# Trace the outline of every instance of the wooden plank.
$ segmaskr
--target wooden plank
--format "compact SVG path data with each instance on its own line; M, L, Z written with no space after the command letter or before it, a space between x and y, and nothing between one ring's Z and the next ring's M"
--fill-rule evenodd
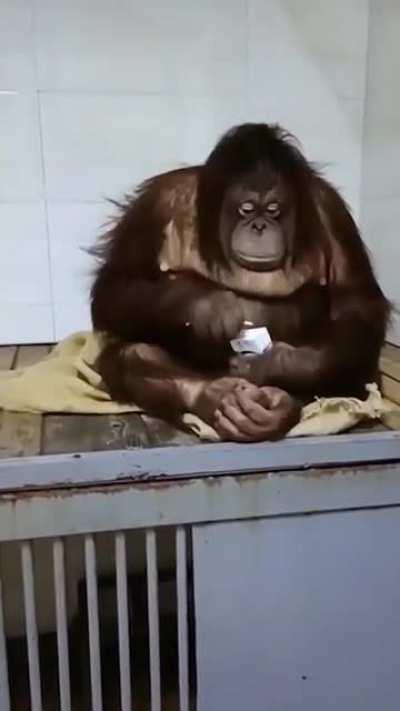
M42 416L38 414L7 412L1 412L0 417L0 458L31 456L40 454L42 427ZM0 368L26 367L36 362L46 355L49 349L48 345L32 346L11 346L0 349Z
M393 344L387 343L386 343L383 348L381 354L383 356L391 359L400 362L400 347Z
M17 413L4 411L0 413L0 458L31 456L36 455L40 453L41 441L42 415L23 413Z
M15 368L22 368L27 367L36 363L46 356L49 352L49 344L43 345L29 345L19 346L16 358Z
M168 423L160 419L152 417L146 415L142 415L142 420L146 427L150 446L189 445L200 444L200 439L190 432L179 429Z
M400 381L400 360L395 359L382 355L379 364L381 373L387 375L396 380Z
M386 397L399 404L400 404L400 348L392 344L386 343L382 350L379 365L382 376L382 389L383 393Z
M354 434L359 433L365 433L374 432L372 433L389 431L389 428L382 422L378 420L366 420L358 423L358 424L351 428L350 432Z
M0 346L0 370L9 370L12 368L17 348L16 346Z
M132 414L121 415L45 415L43 425L42 454L57 454L79 452L116 450L147 446L148 440L147 431L139 415Z
M382 391L384 396L395 403L400 404L400 382L386 375L382 375Z

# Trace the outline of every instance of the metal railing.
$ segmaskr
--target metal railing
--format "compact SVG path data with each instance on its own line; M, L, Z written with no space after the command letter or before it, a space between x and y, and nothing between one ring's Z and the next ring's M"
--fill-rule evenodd
M52 576L42 576L35 563L35 544L33 540L17 543L20 550L21 582L23 591L25 635L27 650L27 667L29 679L29 695L31 711L42 711L51 704L52 711L70 711L81 706L82 700L74 700L76 696L71 688L70 615L68 611L67 588L68 567L66 563L66 540L60 537L46 540L52 551ZM127 559L127 536L125 531L113 532L116 600L115 615L118 643L119 702L117 697L112 708L128 711L135 707L135 680L132 670L131 647L136 655L149 654L149 704L145 707L152 711L161 711L163 694L161 675L159 591L159 568L157 554L157 534L154 528L144 530L146 564L144 574L147 591L147 650L143 650L143 640L138 644L135 639L134 600L130 600L129 573ZM73 542L82 546L84 556L84 576L87 610L87 631L80 629L80 634L88 636L90 691L88 705L83 707L99 711L105 709L103 698L103 678L108 666L104 661L101 639L99 600L99 587L96 538L95 534L86 534ZM176 616L178 651L177 677L174 681L176 688L177 710L189 711L189 640L188 611L187 534L186 527L179 526L174 529L175 544L173 574L176 590ZM58 698L54 694L45 704L43 688L46 669L41 660L36 590L39 585L52 583L55 612L54 624L56 639L58 678ZM10 690L9 668L7 658L6 619L1 592L8 584L0 580L0 711L9 711L13 708ZM29 702L25 691L25 707L29 709Z
M195 672L192 661L195 656L195 644L192 578L195 562L191 558L191 529L209 522L223 522L325 511L398 505L400 501L400 439L397 433L383 433L280 443L273 445L195 447L80 455L67 455L0 462L0 550L12 544L0 573L0 711L17 711L29 708L33 711L82 711L130 711L144 708L150 711L165 711L162 665L175 653L173 647L160 650L163 627L160 612L160 577L159 544L167 530L174 535L169 565L175 591L176 673L174 711L194 709ZM112 542L112 574L116 600L112 615L115 620L116 649L110 654L102 633L102 603L99 598L104 565L99 535L108 535ZM42 653L43 586L54 605L53 621L45 629L53 631L58 693L48 696L46 678L49 672ZM135 531L143 537L143 564L141 572L145 602L138 614L130 567L131 537ZM22 702L15 698L15 654L9 654L15 638L21 637L28 654L23 673L28 675L28 689ZM71 585L84 590L86 611L80 618L78 647L88 651L77 655L73 624L77 609L68 598ZM18 616L18 595L22 592L24 634L9 631L9 611ZM118 683L111 702L105 700L105 681L116 666ZM69 547L79 550L82 560L82 575L68 566ZM76 668L89 678L87 696L74 688ZM146 659L145 695L138 691L137 662ZM47 545L48 554L38 562L37 545ZM6 573L11 564L16 568L12 581ZM146 635L137 634L146 617Z

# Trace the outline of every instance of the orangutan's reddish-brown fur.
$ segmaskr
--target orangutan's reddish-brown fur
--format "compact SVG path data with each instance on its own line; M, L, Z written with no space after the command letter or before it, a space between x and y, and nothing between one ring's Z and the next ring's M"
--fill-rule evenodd
M362 395L365 383L376 379L378 360L391 309L377 282L355 222L339 193L311 166L280 127L248 124L232 130L220 141L204 165L170 172L148 180L122 208L122 213L95 250L100 262L92 290L92 314L94 327L110 337L97 365L111 396L122 402L134 402L165 418L173 418L185 411L194 412L214 426L223 438L244 441L282 437L299 417L300 403L317 396ZM292 252L280 271L249 273L228 262L221 245L219 222L222 199L231 182L252 169L254 162L269 162L292 191L296 217ZM272 349L251 359L232 357L228 339L235 336L244 320L267 326L274 343ZM174 253L174 239L180 242Z

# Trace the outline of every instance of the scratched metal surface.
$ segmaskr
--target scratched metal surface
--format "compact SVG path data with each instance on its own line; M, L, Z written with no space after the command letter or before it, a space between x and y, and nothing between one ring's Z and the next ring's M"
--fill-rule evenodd
M169 478L185 478L261 472L310 469L317 467L333 467L380 462L400 462L400 432L380 432L365 434L302 438L281 441L274 443L232 444L228 443L187 446L176 446L126 450L4 459L0 461L0 492L31 488L83 486L129 481L153 480Z
M20 489L0 496L0 540L15 540L150 527L234 520L367 508L392 507L400 504L400 463L330 469L294 470L283 474L279 472L262 473L237 476L206 477L132 482L83 488L75 487L57 490L29 491Z

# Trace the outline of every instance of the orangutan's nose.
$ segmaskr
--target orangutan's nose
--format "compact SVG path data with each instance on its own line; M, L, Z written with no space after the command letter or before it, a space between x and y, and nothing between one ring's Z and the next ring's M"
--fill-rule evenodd
M251 227L253 231L257 233L259 235L265 230L266 226L266 221L262 218L256 218L252 223Z

